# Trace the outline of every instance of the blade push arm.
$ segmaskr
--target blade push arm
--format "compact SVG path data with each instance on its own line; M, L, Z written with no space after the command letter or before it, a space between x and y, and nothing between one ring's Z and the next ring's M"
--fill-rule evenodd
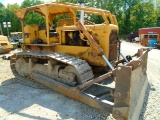
M100 46L99 44L98 46L98 44L94 39L91 34L90 34L85 26L79 21L78 20L78 25L77 25L80 30L82 30L82 31L87 38L90 45L93 49L98 55L102 56L102 57L106 62L113 71L114 69L114 68L105 55L104 56L103 50Z
M93 49L98 55L103 55L103 50L94 39L91 34L90 34L85 26L79 21L78 20L78 25L77 25L80 30L82 30L82 31L87 38L88 41L90 45Z

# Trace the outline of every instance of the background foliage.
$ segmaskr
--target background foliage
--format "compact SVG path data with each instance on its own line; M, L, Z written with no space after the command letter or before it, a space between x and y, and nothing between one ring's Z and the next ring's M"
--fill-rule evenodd
M118 22L120 31L120 35L126 35L134 31L138 31L139 28L150 27L160 27L160 0L82 0L84 1L86 6L89 6L98 8L108 10L113 14L115 14ZM0 5L0 23L2 27L3 33L4 35L8 35L7 34L6 28L3 28L3 22L11 22L12 27L8 29L11 32L16 32L21 31L21 25L17 17L15 16L14 11L19 9L28 7L40 4L43 4L44 2L40 0L24 0L21 5L16 4L18 3L13 4L9 4L5 7L1 2ZM32 24L36 23L41 24L45 24L45 19L38 14L37 13L29 12L25 18L25 24ZM69 2L78 4L79 3L77 2L81 0L58 0L60 2ZM92 21L95 21L95 23L99 21L101 21L102 20L96 17L98 16L91 16Z

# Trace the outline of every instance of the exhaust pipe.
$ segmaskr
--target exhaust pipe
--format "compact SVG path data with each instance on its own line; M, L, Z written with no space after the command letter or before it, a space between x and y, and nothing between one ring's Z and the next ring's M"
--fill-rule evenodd
M81 10L80 15L80 20L83 25L84 23L84 10ZM84 2L79 2L81 7L84 7L85 6Z

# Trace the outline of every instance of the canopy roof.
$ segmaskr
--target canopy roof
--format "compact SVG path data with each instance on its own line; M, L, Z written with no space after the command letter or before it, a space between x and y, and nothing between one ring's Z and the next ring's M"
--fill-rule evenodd
M75 16L77 10L78 11L84 10L86 14L87 13L94 14L102 15L100 16L104 17L104 15L109 17L112 22L113 20L113 16L109 11L95 8L89 7L81 7L80 5L69 3L53 2L52 3L42 4L30 7L25 8L20 10L15 11L15 13L20 20L23 20L26 14L31 11L40 13L41 14L46 17L52 16L52 17L58 14L71 13L71 15Z

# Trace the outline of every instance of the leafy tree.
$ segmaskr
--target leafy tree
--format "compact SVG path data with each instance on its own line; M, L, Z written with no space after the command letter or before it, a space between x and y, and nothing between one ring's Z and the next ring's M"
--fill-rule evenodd
M120 0L81 0L82 1L80 2L84 1L86 6L94 7L96 8L108 10L113 14L116 15L117 20L119 25L120 33L121 35L125 35L128 34L133 31L137 31L140 28L145 27L149 27L160 26L160 0L157 0L157 4L156 5L154 0ZM6 22L10 21L12 26L9 31L19 31L21 30L20 23L17 17L15 16L14 11L18 9L24 8L40 4L43 4L44 2L40 0L24 0L20 6L17 4L8 4L6 8L4 6L1 2L0 5L0 24L5 21ZM25 25L28 24L45 24L45 18L38 14L39 13L30 12L26 15L25 20ZM101 23L103 19L95 15L90 15L90 20L93 22L97 23ZM58 0L56 1L63 2L67 2L79 4L78 3L80 0ZM56 24L57 19L61 19L69 16L64 15L60 15L58 16L57 16L54 22ZM5 27L4 29L3 27L3 32L6 36L7 34ZM77 17L79 17L79 13L77 13Z
M59 0L59 2L63 2L76 3L81 2L85 2L85 0Z
M1 12L0 13L0 17L3 19L0 19L0 23L5 22L11 22L11 28L8 28L9 29L9 33L10 32L20 31L21 30L20 23L18 19L14 13L15 10L20 9L20 6L19 5L15 3L16 4L8 4L6 8L1 4L2 7L0 7L0 11L3 11ZM2 24L3 33L4 35L8 35L7 32L7 28L5 28L4 27Z
M3 28L2 23L4 22L5 16L6 11L4 6L1 2L0 5L0 27ZM4 32L0 30L1 31L0 34Z
M1 17L0 22L3 22L5 15L5 11L6 13L4 5L1 3L0 4L0 19Z
M139 3L132 8L131 17L131 27L132 25L131 29L134 31L138 31L139 28L148 27L154 27L156 24L155 25L156 21L156 17L155 12L153 8L154 8L154 4L151 2L141 2L143 3Z
M123 23L120 29L121 30L121 34L127 34L131 32L132 31L131 28L131 23L130 19L131 17L131 13L132 7L140 2L140 0L123 0L122 3L122 9L124 12L123 11L123 16L122 21L123 19Z
M39 13L33 12L28 12L26 16L25 15L25 19L24 22L25 20L25 25L30 24L37 24L44 25L45 23L45 18L41 15ZM42 4L45 3L40 0L24 0L22 3L21 8L24 8L36 5Z
M157 3L156 10L155 8L156 20L156 26L160 27L160 0L158 0Z
M20 22L14 13L14 11L18 10L19 8L20 10L20 6L16 3L14 4L8 4L6 10L7 12L6 17L7 15L6 20L7 21L11 22L11 25L10 32L16 32L21 31L21 26Z
M40 0L24 0L21 5L21 8L24 8L37 5L45 3Z

